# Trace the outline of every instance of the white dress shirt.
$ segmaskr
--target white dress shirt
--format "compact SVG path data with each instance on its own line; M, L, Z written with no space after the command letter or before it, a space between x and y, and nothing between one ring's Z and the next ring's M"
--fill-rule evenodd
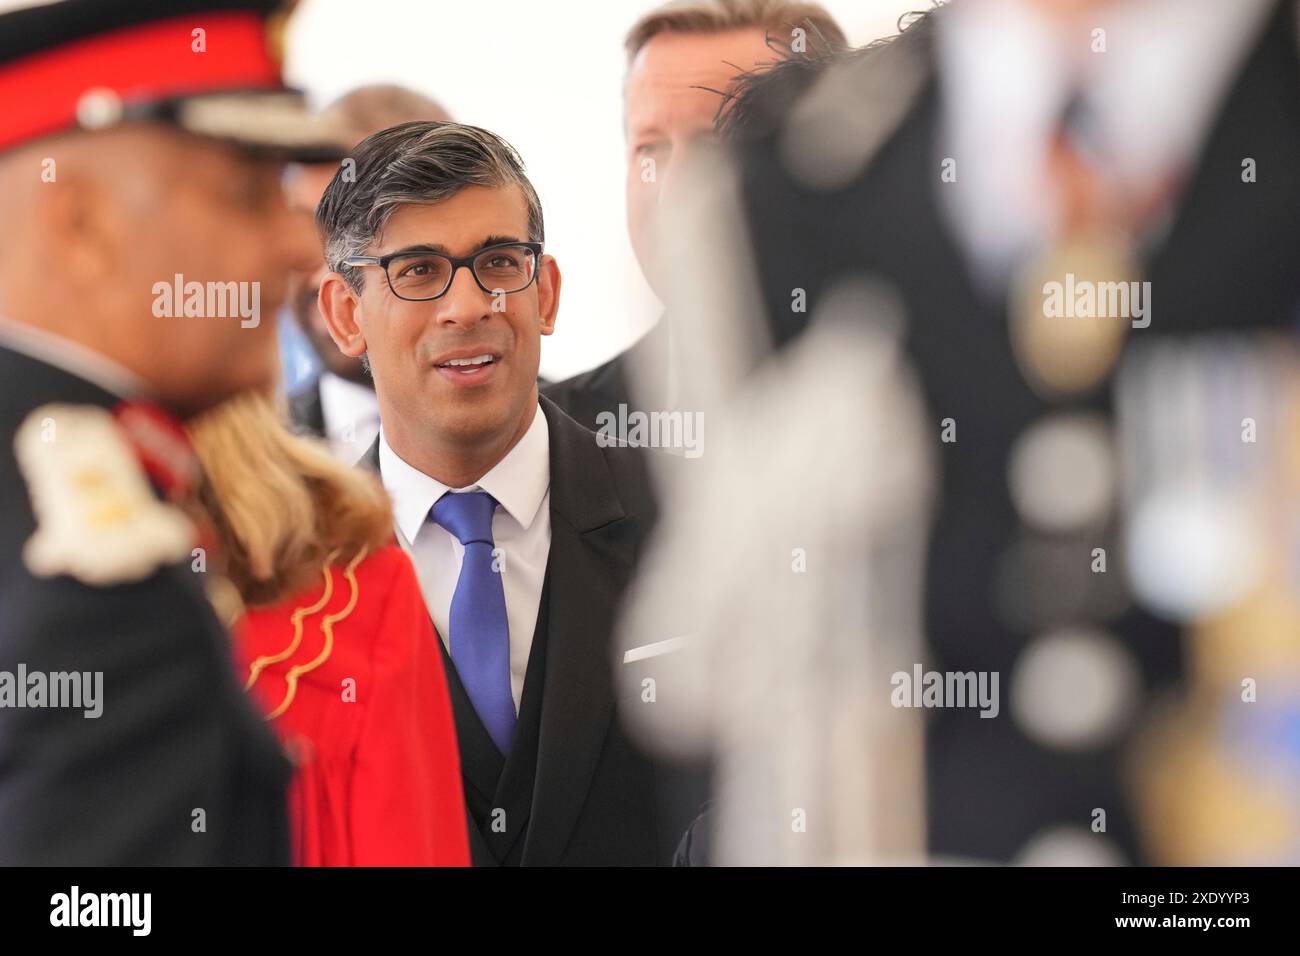
M392 450L380 428L379 458L383 484L393 500L398 539L411 556L428 609L441 638L450 651L450 609L465 549L452 534L428 518L432 506L443 494L482 490L499 502L492 521L494 548L499 550L508 623L512 698L518 713L543 588L551 537L549 506L549 429L540 405L528 430L510 452L473 486L453 489L415 469Z
M325 435L333 455L349 463L357 461L371 445L379 430L380 417L377 396L372 388L346 379L327 371L321 374L318 384Z

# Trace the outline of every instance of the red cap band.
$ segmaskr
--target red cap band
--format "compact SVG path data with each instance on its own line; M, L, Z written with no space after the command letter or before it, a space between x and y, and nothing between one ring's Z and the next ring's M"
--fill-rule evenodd
M7 104L0 114L0 151L34 138L77 126L77 107L84 94L93 89L110 89L125 102L162 100L187 94L248 89L282 89L279 67L267 47L264 20L255 13L231 12L200 16L186 16L105 33L0 66L0 103ZM194 52L194 29L203 28L205 52Z

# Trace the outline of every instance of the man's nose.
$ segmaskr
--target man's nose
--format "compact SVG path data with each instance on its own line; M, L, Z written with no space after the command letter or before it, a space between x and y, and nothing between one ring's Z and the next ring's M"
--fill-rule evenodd
M467 265L456 269L449 287L442 297L435 301L437 322L447 325L459 325L467 329L489 317L493 298L479 286L471 270Z

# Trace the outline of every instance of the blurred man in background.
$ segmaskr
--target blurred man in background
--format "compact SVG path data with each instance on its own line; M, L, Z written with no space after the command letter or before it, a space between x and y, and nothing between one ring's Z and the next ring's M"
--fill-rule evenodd
M281 5L257 0L195 0L166 4L113 0L70 0L0 15L0 217L6 225L0 245L0 621L0 864L270 864L288 862L283 793L289 766L233 678L227 633L203 591L216 583L216 555L193 518L200 472L178 421L245 389L271 387L276 377L274 316L291 270L313 267L317 248L308 220L289 211L279 181L285 157L321 160L336 153L295 94L285 91L272 54Z
M740 149L738 167L717 169L694 221L723 225L682 234L710 240L739 229L748 237L693 278L721 307L710 319L730 335L712 355L766 342L767 371L739 388L727 430L753 436L757 415L779 394L782 408L808 410L762 431L762 461L740 452L720 459L705 486L744 490L726 499L747 514L777 514L792 527L784 543L807 550L807 579L773 566L705 575L692 561L702 542L744 535L696 494L665 509L697 516L666 543L654 566L671 583L645 596L646 620L666 593L690 604L705 636L726 639L744 594L816 589L829 597L866 578L852 556L907 554L885 528L855 542L839 484L848 468L873 506L912 508L911 495L878 483L916 443L933 459L940 495L922 576L926 651L898 639L907 622L859 630L877 651L867 693L891 698L891 676L1001 678L1000 708L906 692L890 705L933 708L926 736L927 845L934 855L1032 863L1293 862L1297 832L1293 685L1299 670L1293 531L1280 531L1279 488L1294 488L1294 358L1290 359L1300 283L1292 252L1300 242L1300 93L1295 2L1213 3L954 0L877 53L832 66L771 133ZM861 384L900 360L916 379L924 413L899 437L857 463L838 455L849 442L828 435L814 470L796 483L769 467L829 417L870 434L910 421L906 398L863 408ZM777 617L750 628L748 648L793 653ZM855 427L826 396L827 369L843 383L844 405L861 410ZM822 765L805 750L767 767L779 776ZM854 347L842 333L857 326L871 341ZM1252 695L1266 682L1274 689L1267 708ZM869 772L887 777L898 765L879 759ZM1192 657L1196 692L1181 703Z
M378 434L379 411L372 380L362 360L345 355L332 342L316 304L321 281L328 270L322 261L309 275L295 275L289 296L293 321L309 345L318 371L305 383L293 388L288 397L291 423L303 433L326 439L334 455L351 463L357 460ZM403 123L418 120L450 121L451 117L439 103L414 91L396 85L381 84L361 87L346 93L322 112L322 120L343 130L348 150L374 132ZM338 163L293 166L287 181L291 205L312 216L324 190L338 168Z
M736 76L784 56L801 56L813 50L845 48L847 40L833 18L820 5L786 0L685 0L660 6L643 16L629 31L624 43L629 67L624 81L626 168L626 204L629 233L639 266L655 293L665 302L668 284L657 242L673 240L658 234L657 211L665 196L670 196L697 143L712 138L715 119ZM550 386L544 392L582 424L597 430L597 414L627 409L670 409L677 403L671 325L666 315L627 351L594 369Z

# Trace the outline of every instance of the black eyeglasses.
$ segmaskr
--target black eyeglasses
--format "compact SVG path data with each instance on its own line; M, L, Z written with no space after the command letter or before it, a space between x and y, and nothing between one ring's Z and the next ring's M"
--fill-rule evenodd
M439 298L447 292L457 271L463 266L469 268L478 286L489 295L508 294L525 290L535 279L544 244L536 242L510 242L488 246L467 257L454 257L432 252L399 252L379 257L369 256L351 256L342 260L341 266L357 267L376 264L384 269L390 289L397 298L410 301L426 301Z

